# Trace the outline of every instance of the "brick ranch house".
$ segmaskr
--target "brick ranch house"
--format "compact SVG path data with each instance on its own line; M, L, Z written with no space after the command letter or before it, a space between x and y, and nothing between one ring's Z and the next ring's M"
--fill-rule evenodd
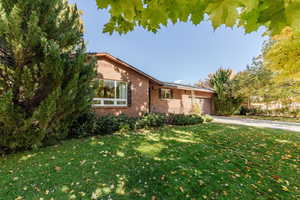
M107 53L92 53L91 55L96 57L97 76L100 86L94 99L93 109L100 115L115 114L113 115L125 114L129 116L139 116L144 113L148 112L171 113L181 113L188 114L193 111L193 105L198 104L204 114L212 114L213 110L212 99L214 92L210 89L172 83L163 82L156 79L123 61Z

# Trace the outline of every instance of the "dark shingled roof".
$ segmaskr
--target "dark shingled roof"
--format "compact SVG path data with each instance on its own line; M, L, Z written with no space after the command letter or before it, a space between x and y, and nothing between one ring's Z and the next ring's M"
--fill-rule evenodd
M175 87L179 89L191 90L200 91L212 93L214 93L214 90L213 90L209 88L200 87L191 85L183 84L174 83L170 82L163 82L163 86L170 87Z

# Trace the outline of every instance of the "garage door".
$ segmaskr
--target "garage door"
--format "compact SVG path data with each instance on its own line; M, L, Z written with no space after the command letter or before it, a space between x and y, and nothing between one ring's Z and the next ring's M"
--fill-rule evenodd
M211 114L212 112L212 108L211 99L203 98L195 98L194 101L197 105L198 104L204 114Z

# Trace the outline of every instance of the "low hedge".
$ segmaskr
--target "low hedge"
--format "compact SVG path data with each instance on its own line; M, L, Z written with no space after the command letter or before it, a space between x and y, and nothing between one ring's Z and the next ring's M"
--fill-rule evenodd
M175 125L191 125L200 124L204 122L204 120L201 116L197 115L192 115L176 114L172 114L168 115L168 124Z
M114 132L122 130L123 131L134 130L136 125L136 120L137 119L128 117L125 115L113 116L115 115L98 116L92 111L90 111L90 112L82 114L78 119L74 121L72 126L70 130L69 137L73 137L78 138L95 135L106 135L114 133Z
M156 127L160 127L166 124L167 118L168 117L164 114L158 113L148 113L146 114L145 114L140 118L136 121L136 125L135 127L136 129L147 128Z
M300 109L292 109L288 107L284 107L282 108L269 110L265 109L255 108L249 108L242 106L238 112L234 114L243 115L264 116L283 117L290 117L299 118L300 116Z
M79 138L88 136L99 135L104 135L111 134L118 131L123 132L130 131L130 130L155 128L163 126L167 124L174 125L192 125L199 124L203 123L205 119L201 116L197 115L171 114L168 115L159 113L148 113L139 118L132 118L122 114L118 116L111 115L103 116L96 116L95 112L90 111L90 112L82 114L77 120L75 120L70 130L69 137L74 137Z

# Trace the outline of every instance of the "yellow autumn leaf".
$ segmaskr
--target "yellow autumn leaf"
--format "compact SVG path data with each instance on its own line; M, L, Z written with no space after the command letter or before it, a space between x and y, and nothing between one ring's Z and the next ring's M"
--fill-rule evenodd
M288 192L289 190L286 186L282 186L282 190Z
M184 192L184 191L183 187L179 187L180 191L183 192Z

